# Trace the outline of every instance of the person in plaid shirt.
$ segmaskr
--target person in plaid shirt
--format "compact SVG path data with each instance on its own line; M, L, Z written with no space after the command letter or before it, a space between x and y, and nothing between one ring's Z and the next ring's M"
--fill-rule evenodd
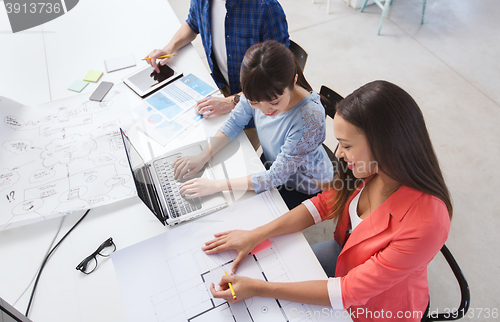
M225 97L209 97L198 102L196 111L206 117L228 113L235 107L239 100L239 95L241 91L240 78L240 65L246 50L254 44L268 40L275 40L289 46L289 39L288 28L285 13L277 0L262 0L258 1L236 0L191 0L188 17L167 45L161 49L155 49L146 57L153 58L148 61L159 72L156 60L159 56L173 53L192 41L200 34L213 79ZM159 61L162 66L170 59L166 58Z

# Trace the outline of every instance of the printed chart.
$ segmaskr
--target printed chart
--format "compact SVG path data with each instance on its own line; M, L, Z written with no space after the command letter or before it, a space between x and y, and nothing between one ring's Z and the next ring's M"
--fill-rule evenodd
M181 133L185 133L195 128L201 121L204 118L194 112L194 107L197 101L214 93L217 90L204 82L193 74L189 74L173 82L144 100L143 104L135 108L134 111L139 118L138 124L144 132L161 144L165 145Z
M162 117L161 115L157 114L153 114L148 116L148 122L151 124L157 124L161 122L163 118Z

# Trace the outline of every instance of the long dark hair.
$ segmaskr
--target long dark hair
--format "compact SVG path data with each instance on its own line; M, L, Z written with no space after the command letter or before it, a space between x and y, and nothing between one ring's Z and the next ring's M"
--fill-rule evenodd
M305 78L295 56L285 45L273 40L263 42L253 45L246 52L241 65L240 74L240 79L242 90L248 100L258 102L268 102L273 100L282 95L286 88L292 90L294 85L295 75L298 75L297 84L309 91L313 90Z
M337 104L336 114L362 131L366 137L373 156L379 168L390 177L401 184L437 197L445 203L451 219L453 213L453 209L450 196L428 133L421 110L411 96L405 91L396 85L385 81L378 80L367 84L358 89ZM353 183L353 174L342 159L336 168L337 174L333 183L333 188L338 190L333 201L331 218L339 219L349 198L351 196L357 185Z

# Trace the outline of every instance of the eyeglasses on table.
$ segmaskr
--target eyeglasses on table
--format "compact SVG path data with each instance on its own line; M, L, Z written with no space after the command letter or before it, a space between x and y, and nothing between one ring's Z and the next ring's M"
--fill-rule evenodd
M97 250L83 260L77 265L76 269L80 271L85 274L89 274L93 272L97 268L98 264L97 255L105 257L109 257L116 249L116 245L114 243L112 237L103 242L97 249Z

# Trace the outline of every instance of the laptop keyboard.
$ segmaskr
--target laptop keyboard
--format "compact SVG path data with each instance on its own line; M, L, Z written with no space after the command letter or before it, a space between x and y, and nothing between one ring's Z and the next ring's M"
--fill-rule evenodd
M200 197L187 200L181 196L179 189L181 183L174 179L174 170L167 160L158 160L153 162L159 178L162 189L166 197L168 207L171 215L175 218L185 215L202 208L202 203Z

